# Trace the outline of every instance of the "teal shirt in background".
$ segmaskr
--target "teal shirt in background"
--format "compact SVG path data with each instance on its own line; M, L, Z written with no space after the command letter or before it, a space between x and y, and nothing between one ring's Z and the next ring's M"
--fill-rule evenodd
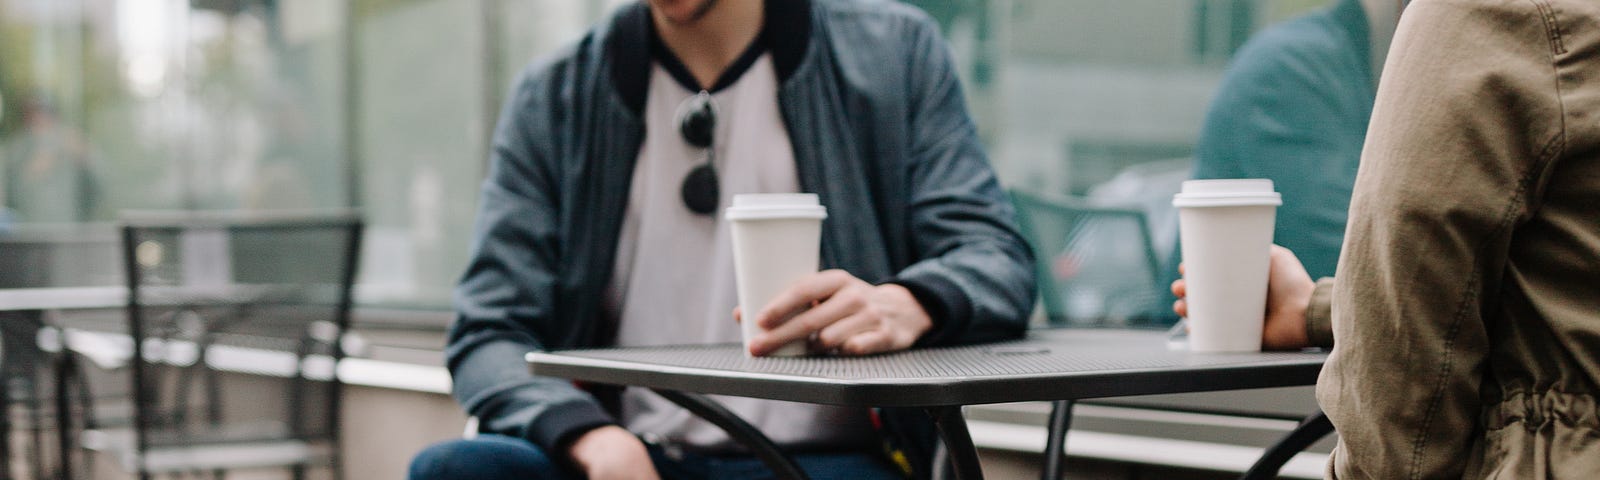
M1273 180L1284 201L1277 214L1274 242L1293 250L1314 278L1334 275L1346 225L1348 207L1375 96L1375 84L1371 66L1368 24L1358 0L1339 0L1335 5L1267 28L1250 39L1235 56L1207 113L1196 150L1194 178L1267 178Z

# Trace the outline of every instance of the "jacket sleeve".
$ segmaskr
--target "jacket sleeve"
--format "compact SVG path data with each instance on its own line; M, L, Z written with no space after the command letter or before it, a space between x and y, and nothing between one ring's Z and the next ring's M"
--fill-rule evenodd
M1305 313L1307 334L1309 342L1313 347L1330 348L1334 345L1332 321L1332 305L1335 282L1334 277L1325 277L1317 280L1314 290Z
M1536 212L1550 161L1561 153L1561 112L1551 60L1560 37L1548 30L1541 2L1503 2L1484 0L1416 1L1404 13L1382 80L1357 181L1331 309L1335 345L1316 390L1319 402L1342 437L1330 461L1330 476L1338 478L1461 478L1482 437L1480 393L1490 346L1484 315L1495 308L1506 268L1513 230Z
M906 167L910 188L909 208L911 235L918 261L899 272L893 281L910 289L934 319L934 327L919 340L920 346L977 342L1017 337L1023 334L1036 297L1032 254L1013 224L1013 211L989 164L967 110L948 47L939 36L935 25L923 15L912 21L910 52L909 119L911 142L910 162Z
M477 416L484 431L524 438L555 453L575 434L613 421L593 397L564 380L531 376L524 360L525 353L545 349L548 339L556 338L552 299L557 271L557 174L551 158L549 134L556 108L546 104L551 96L536 79L526 76L505 106L493 137L489 170L483 185L471 256L456 293L457 316L445 354L454 384L454 396L470 415Z

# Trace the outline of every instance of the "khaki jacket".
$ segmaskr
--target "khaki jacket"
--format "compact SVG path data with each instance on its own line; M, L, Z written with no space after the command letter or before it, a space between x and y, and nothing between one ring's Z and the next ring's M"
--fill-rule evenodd
M1594 396L1600 381L1600 0L1417 0L1405 12L1380 86L1351 205L1350 220L1336 279L1321 281L1307 318L1313 339L1335 344L1317 387L1318 400L1337 428L1341 439L1329 465L1329 478L1417 479L1421 478L1600 479L1600 417Z

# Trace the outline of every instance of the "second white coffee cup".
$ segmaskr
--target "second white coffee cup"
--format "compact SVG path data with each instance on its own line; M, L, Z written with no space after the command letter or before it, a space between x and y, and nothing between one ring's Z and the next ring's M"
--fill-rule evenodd
M729 220L733 241L737 296L743 315L741 330L747 354L750 340L763 331L753 320L755 315L779 294L804 277L818 271L819 261L821 224L827 215L816 194L740 194L733 197L732 204L725 212L725 218ZM797 356L806 354L805 340L789 343L768 355L773 356Z
M1186 278L1190 351L1199 352L1239 352L1260 350L1269 263L1276 209L1282 202L1270 179L1187 180L1172 202L1179 210L1181 250Z

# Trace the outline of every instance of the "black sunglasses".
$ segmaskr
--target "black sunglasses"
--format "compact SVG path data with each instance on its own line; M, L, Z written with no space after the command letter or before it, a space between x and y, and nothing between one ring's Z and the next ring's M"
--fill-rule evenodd
M677 113L679 132L688 144L705 149L704 162L690 171L683 180L680 189L681 198L688 209L699 214L710 214L714 212L719 202L719 183L714 164L714 151L713 144L716 121L716 107L709 92L702 91L681 104Z

